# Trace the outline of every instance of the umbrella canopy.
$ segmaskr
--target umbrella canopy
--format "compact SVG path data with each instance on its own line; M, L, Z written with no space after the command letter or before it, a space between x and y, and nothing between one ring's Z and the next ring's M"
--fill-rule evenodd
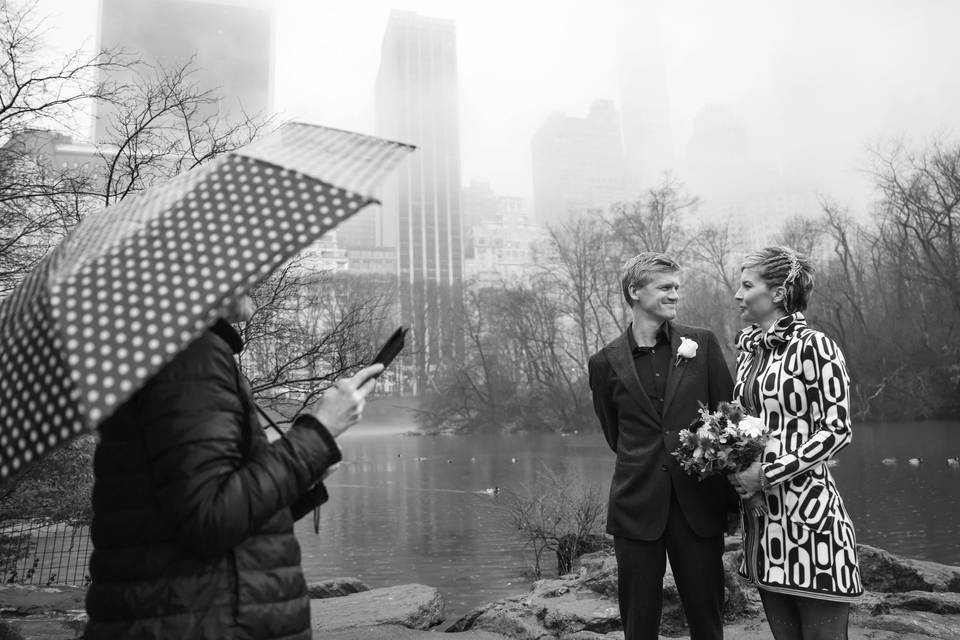
M231 301L254 287L299 251L368 204L376 202L371 192L414 147L346 131L294 123L263 139L85 218L0 307L0 483L19 473L31 461L86 430L92 430L153 375L224 313Z

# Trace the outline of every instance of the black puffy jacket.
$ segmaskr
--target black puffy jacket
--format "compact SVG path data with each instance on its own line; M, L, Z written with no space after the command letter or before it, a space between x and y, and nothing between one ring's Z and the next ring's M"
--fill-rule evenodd
M299 417L285 438L269 444L258 423L249 390L240 377L232 354L243 346L234 329L222 321L190 345L102 425L94 463L91 583L87 596L87 639L155 638L310 639L310 608L290 509L341 455L330 434L313 417Z

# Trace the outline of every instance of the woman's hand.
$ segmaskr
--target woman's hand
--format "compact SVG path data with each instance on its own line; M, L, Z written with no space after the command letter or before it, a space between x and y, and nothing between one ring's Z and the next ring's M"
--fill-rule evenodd
M761 465L759 461L755 461L743 471L731 474L730 480L740 497L745 498L761 491L762 487L762 483L761 479L762 469Z
M312 408L311 412L324 426L334 438L338 436L360 420L365 403L365 398L375 385L373 376L379 374L385 367L381 364L373 364L359 371L349 378L339 380L329 389L325 392L317 404Z

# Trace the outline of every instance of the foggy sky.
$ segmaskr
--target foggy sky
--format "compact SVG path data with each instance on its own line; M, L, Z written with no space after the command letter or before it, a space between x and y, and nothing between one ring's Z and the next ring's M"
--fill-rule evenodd
M655 24L662 40L670 127L677 174L684 179L685 157L697 120L721 112L747 142L751 167L742 180L768 179L769 171L860 209L866 204L867 178L857 171L867 164L866 146L897 136L921 144L935 135L960 136L960 84L956 80L960 49L955 43L960 4L951 0L793 0L644 2L651 23L635 27L639 38ZM365 132L373 131L373 89L385 24L391 7L456 20L458 34L463 182L488 181L499 194L531 196L530 138L551 111L584 117L592 100L607 98L620 105L617 62L617 36L623 9L616 0L542 2L528 0L277 0L276 106L282 116ZM40 13L55 14L49 25L59 44L95 42L96 0L40 0Z

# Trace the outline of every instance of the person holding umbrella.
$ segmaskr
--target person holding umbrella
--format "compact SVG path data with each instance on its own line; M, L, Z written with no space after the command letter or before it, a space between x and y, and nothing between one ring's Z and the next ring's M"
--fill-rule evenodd
M297 417L284 437L270 445L258 422L252 396L232 357L244 345L229 322L242 319L253 307L247 293L308 245L372 202L378 185L415 147L352 132L290 122L272 134L87 216L0 305L0 476L0 486L11 483L39 459L84 432L97 431L100 436L94 462L91 583L87 596L87 638L310 638L310 610L293 521L327 499L321 478L341 457L334 438L357 422L380 365L372 365L337 383L313 409Z
M250 299L246 297L164 368L101 425L94 466L91 579L86 602L89 619L85 638L310 638L310 608L293 521L327 498L319 481L342 457L334 439L360 419L365 399L383 365L374 364L335 384L312 410L297 417L285 437L269 443L257 419L253 398L232 356L243 348L240 336L229 323L249 317Z

